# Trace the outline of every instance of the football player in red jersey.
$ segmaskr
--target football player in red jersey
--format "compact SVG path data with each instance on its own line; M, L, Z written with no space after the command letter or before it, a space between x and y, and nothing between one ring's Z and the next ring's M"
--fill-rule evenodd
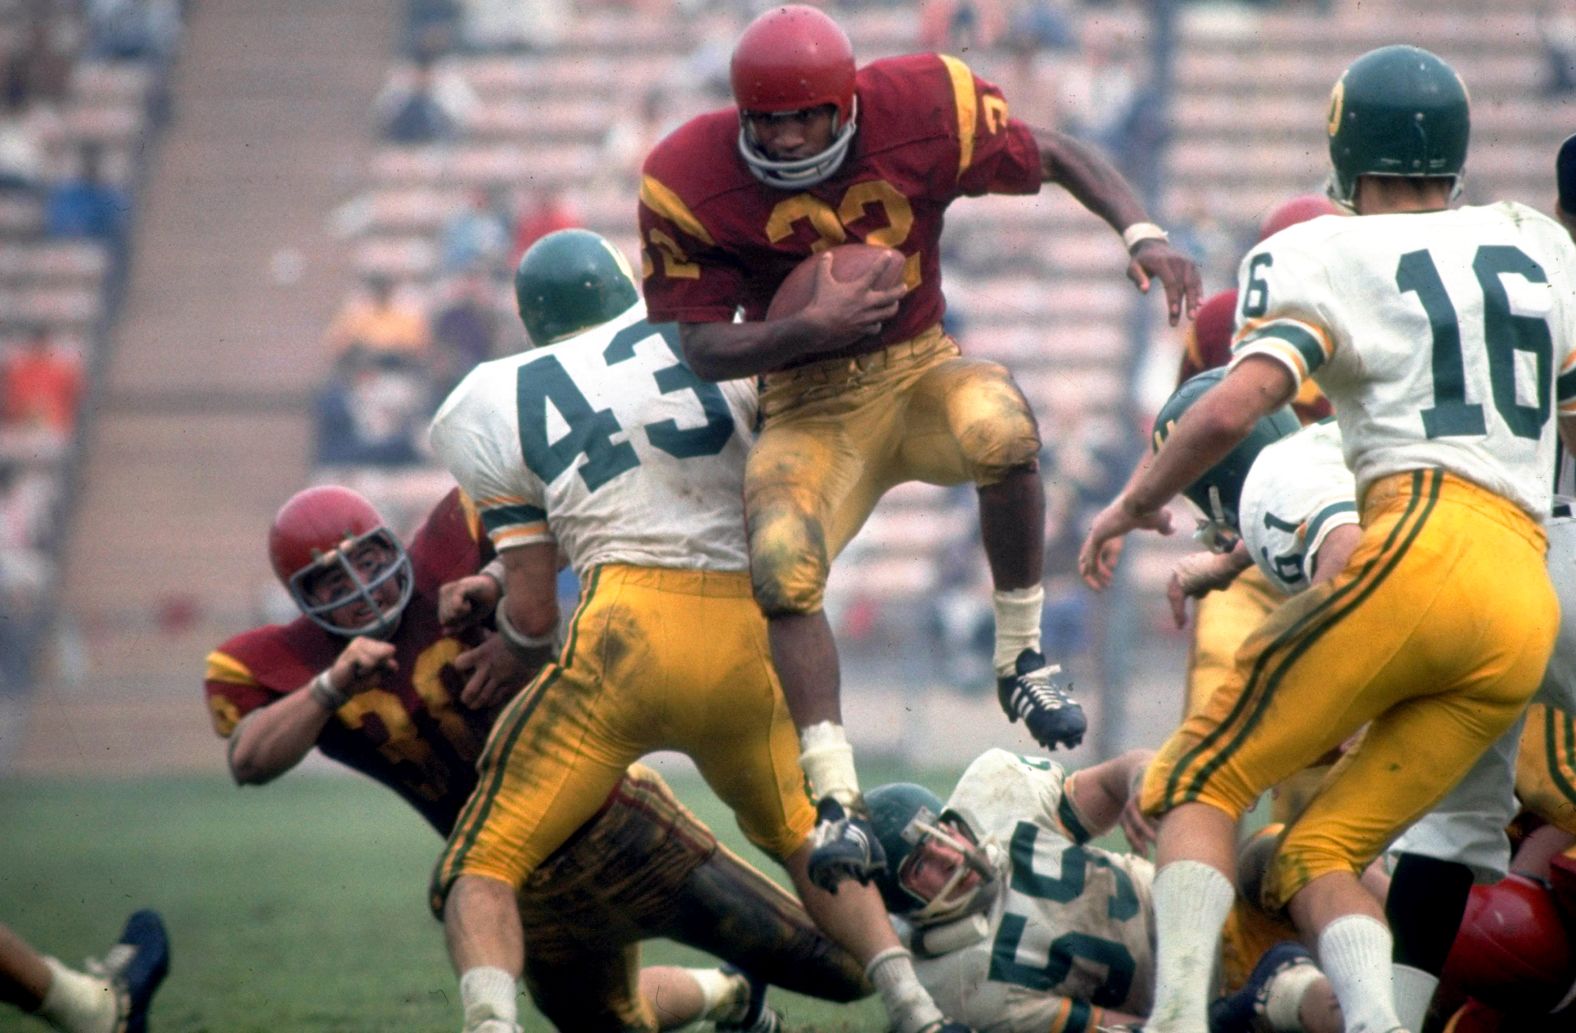
M271 563L303 614L290 624L264 626L233 637L210 654L205 688L215 729L230 741L228 761L238 783L264 784L295 766L313 747L395 790L445 836L477 783L476 764L496 710L531 675L530 660L479 630L474 618L492 612L500 594L490 548L475 511L457 488L444 495L406 548L365 498L345 488L328 486L301 491L282 507L269 533ZM777 1015L763 1002L767 982L838 1001L867 994L859 964L819 932L795 900L725 847L677 801L656 773L635 764L611 792L599 811L545 862L518 898L531 950L523 974L536 1005L563 1030L669 1029L700 1018L717 1019L720 1029L776 1029ZM657 967L636 973L637 941L662 935L720 955L746 971ZM501 1016L488 1030L515 1030L513 1016Z
M964 358L941 327L940 240L945 208L958 197L988 193L1034 194L1043 182L1057 182L1122 235L1132 254L1126 273L1142 291L1161 280L1173 323L1198 305L1199 279L1194 263L1172 248L1117 170L1094 150L1062 134L1037 132L1009 116L1002 93L955 58L926 53L877 61L857 70L848 37L832 19L812 7L794 5L771 8L746 27L731 56L734 107L694 117L656 145L644 164L639 207L647 303L651 319L677 321L690 365L708 380L763 375L762 430L748 462L746 504L755 597L770 622L771 648L801 740L803 764L821 801L813 877L829 888L851 877L865 882L881 869L880 847L865 825L852 755L841 724L838 656L821 602L830 562L852 538L887 488L909 480L978 485L984 545L996 591L996 670L1002 706L1048 748L1080 742L1087 722L1039 650L1044 510L1036 419L1010 373L994 362ZM770 299L787 274L808 257L847 241L888 246L905 257L903 285L874 289L879 266L852 282L837 282L824 259L809 304L795 315L765 319Z

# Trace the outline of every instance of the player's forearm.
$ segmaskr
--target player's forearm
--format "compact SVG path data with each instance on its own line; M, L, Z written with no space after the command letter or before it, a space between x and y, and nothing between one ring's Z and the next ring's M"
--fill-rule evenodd
M782 368L800 357L837 346L811 322L795 317L757 322L680 324L681 342L689 367L705 380L722 381L757 375Z
M227 760L237 784L265 784L297 765L316 742L332 712L314 699L308 687L304 687L247 716L233 734Z
M1035 135L1039 148L1044 181L1058 183L1089 210L1104 220L1118 233L1133 225L1150 221L1144 206L1130 185L1112 163L1094 147L1066 134L1054 131L1036 130Z

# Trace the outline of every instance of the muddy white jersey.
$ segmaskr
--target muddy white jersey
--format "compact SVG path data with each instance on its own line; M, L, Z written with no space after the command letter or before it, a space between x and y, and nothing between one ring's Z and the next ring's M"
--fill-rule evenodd
M1087 845L1088 835L1065 790L1071 776L1048 758L1023 757L995 748L979 756L962 776L943 813L957 816L986 847L1001 872L1001 890L988 915L988 931L976 941L938 957L917 959L916 973L944 1013L981 1031L1038 1031L1086 1026L1092 1005L1143 1015L1151 1009L1154 973L1153 868L1147 860Z
M1440 468L1493 491L1542 520L1550 509L1549 476L1555 462L1555 412L1576 413L1576 247L1559 224L1522 204L1504 203L1445 211L1319 218L1288 228L1258 244L1244 259L1239 274L1239 326L1232 364L1263 354L1284 363L1299 383L1310 374L1332 401L1359 496L1378 478L1414 469Z
M750 381L713 383L701 380L683 361L676 325L646 323L643 302L614 320L564 341L479 365L454 389L433 420L430 433L435 451L478 507L485 527L498 550L555 540L578 574L603 563L732 571L748 570L742 498L745 457L753 439L757 395Z
M1312 424L1262 449L1243 481L1238 510L1240 537L1259 569L1276 588L1290 596L1309 587L1320 549L1331 531L1340 526L1359 523L1353 477L1345 462L1338 425L1328 420Z

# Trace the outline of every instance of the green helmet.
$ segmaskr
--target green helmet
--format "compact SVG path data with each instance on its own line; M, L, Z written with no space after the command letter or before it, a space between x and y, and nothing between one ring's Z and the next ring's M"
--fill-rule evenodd
M539 347L609 321L626 311L639 300L633 276L625 257L600 235L584 229L565 229L543 236L524 253L514 276L515 293L520 317L533 346Z
M1360 57L1347 68L1332 90L1328 124L1332 173L1328 191L1333 200L1349 206L1354 198L1359 176L1366 174L1405 177L1452 177L1459 186L1467 155L1470 123L1468 94L1462 80L1445 61L1425 50L1405 44L1377 48Z
M1183 491L1184 496L1194 503L1212 522L1234 532L1238 531L1238 510L1243 482L1255 459L1264 447L1299 430L1301 423L1288 405L1262 417L1248 435L1230 452ZM1215 368L1197 374L1180 385L1161 407L1155 419L1152 445L1158 451L1186 411L1226 376L1225 368Z
M942 826L943 802L929 790L914 783L893 783L875 787L863 794L873 828L886 856L886 867L875 879L888 912L903 916L917 926L950 921L986 909L995 897L995 872L984 852L969 839ZM930 901L904 886L902 878L903 868L922 844L934 837L961 854L962 861L947 882ZM972 887L959 889L970 871L980 875Z

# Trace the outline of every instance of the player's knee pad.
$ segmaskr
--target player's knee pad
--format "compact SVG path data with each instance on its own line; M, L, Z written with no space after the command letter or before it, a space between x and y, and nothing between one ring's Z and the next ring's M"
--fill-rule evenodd
M749 526L749 545L753 591L758 604L767 616L815 613L821 608L829 569L826 541L820 524L807 514L790 508L769 507L751 515Z

